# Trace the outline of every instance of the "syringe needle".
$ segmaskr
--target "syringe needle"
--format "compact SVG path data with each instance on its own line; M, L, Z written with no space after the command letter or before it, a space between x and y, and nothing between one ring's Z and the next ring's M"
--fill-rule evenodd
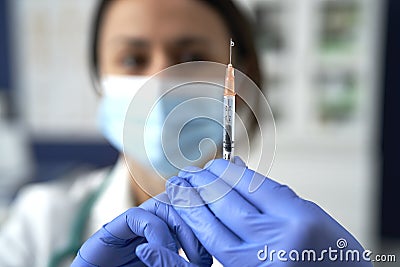
M231 37L230 42L230 52L229 61L229 65L232 65L232 48L234 45L234 43Z

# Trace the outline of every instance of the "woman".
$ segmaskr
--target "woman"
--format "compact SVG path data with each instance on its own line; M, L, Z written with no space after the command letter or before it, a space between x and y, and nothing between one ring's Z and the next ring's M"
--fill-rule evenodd
M0 239L0 266L56 266L75 256L83 241L91 236L84 244L74 262L74 266L144 266L189 266L176 252L181 246L192 265L209 266L213 255L226 266L253 266L265 263L268 244L275 250L294 248L298 249L310 247L320 250L340 237L345 238L350 247L362 252L362 248L348 232L313 203L300 199L290 189L249 170L240 159L235 159L235 163L228 166L226 161L220 160L209 163L205 169L190 167L167 182L167 191L156 199L148 197L164 191L164 183L155 181L149 177L140 181L152 192L145 192L142 185L135 183L126 163L121 159L108 173L104 171L64 184L36 185L26 189L17 200L16 209L8 224L3 228ZM123 76L124 81L135 81L129 84L137 88L139 76L151 75L177 63L202 60L227 63L229 38L233 38L236 43L235 65L260 85L261 79L252 37L247 22L231 1L225 0L200 1L196 0L106 0L101 2L96 18L92 55L95 81L102 84L110 76ZM106 86L100 91L102 102L99 118L104 136L123 153L122 136L115 125L119 125L123 117L116 117L111 108L119 109L118 102L112 100L115 95ZM243 177L237 186L217 202L184 209L193 200L207 203L207 192L223 191L233 186L231 177ZM140 155L127 153L128 162L138 176L148 177L147 166L140 163ZM253 176L264 181L261 187L252 195L246 191ZM198 186L222 178L215 186L198 193ZM278 266L288 261L273 263Z
M231 1L199 1L195 0L181 1L115 0L113 1L100 1L94 24L91 56L92 60L93 76L97 85L103 76L111 75L137 76L142 75L149 76L169 66L179 63L200 60L207 60L226 64L229 57L228 51L229 37L237 41L234 51L235 67L246 73L261 87L261 80L259 68L249 25ZM85 239L107 222L130 207L139 205L150 197L131 178L123 158L110 170L103 170L64 181L30 186L22 190L15 202L11 216L1 229L0 240L0 266L47 266L68 256L72 259ZM164 191L164 184L152 184L153 194ZM105 134L105 138L109 139L110 135Z

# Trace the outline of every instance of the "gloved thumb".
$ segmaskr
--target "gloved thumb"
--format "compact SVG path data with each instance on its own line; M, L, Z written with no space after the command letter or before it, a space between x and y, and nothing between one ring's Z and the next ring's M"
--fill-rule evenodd
M238 156L234 156L233 160L234 164L244 167L246 167L246 163Z
M188 262L183 258L173 251L161 246L156 244L145 243L138 246L135 251L138 258L145 264L150 267L176 266L177 267L197 267L197 265L192 264Z
M238 156L234 156L233 161L233 163L237 165L242 167L246 167L246 163ZM208 168L213 164L223 159L214 159L212 160L211 160L204 165L204 169L206 169ZM185 171L189 170L190 171L194 171L196 170L188 169Z

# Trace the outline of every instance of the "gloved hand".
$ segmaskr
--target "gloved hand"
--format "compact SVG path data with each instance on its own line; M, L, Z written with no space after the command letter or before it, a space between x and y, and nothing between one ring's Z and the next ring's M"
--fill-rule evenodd
M174 208L185 222L191 227L194 233L207 250L225 266L357 266L372 266L368 259L369 253L363 254L364 250L354 237L329 215L314 203L303 199L296 195L289 187L282 185L247 168L242 161L236 158L236 164L220 159L208 163L204 169L190 167L179 173L178 177L171 178L166 185L168 196ZM264 181L256 191L249 193L249 185L253 178ZM360 261L352 260L355 255L359 255Z
M80 266L153 266L210 266L212 263L212 258L196 238L191 230L176 213L171 206L154 199L150 199L138 207L132 208L122 214L109 223L105 225L84 243L78 253L71 266L75 267ZM177 254L178 246L176 245L181 245L191 264ZM161 197L168 201L166 195Z

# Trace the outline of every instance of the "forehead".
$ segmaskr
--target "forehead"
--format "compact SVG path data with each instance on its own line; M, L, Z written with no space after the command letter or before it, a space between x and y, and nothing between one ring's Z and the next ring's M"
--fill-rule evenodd
M101 30L103 41L110 41L121 36L146 38L153 41L160 40L164 41L173 40L182 36L195 36L205 38L210 38L215 42L225 42L228 34L225 24L220 15L211 7L199 0L113 0L104 14Z

